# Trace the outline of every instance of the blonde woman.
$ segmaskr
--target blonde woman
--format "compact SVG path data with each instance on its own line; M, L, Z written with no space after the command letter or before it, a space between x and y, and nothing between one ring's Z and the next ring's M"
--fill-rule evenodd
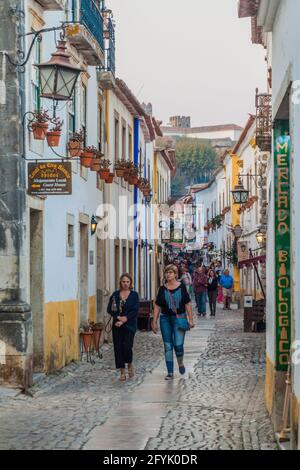
M135 334L137 330L137 319L139 307L139 296L133 289L133 284L132 277L127 273L123 273L120 279L120 286L119 290L115 291L110 298L107 311L113 318L113 323L112 332L115 358L116 368L120 370L120 381L126 381L126 373L125 364L128 364L128 375L131 379L134 375L133 362L133 352L132 352Z
M158 318L160 313L160 327L164 343L166 367L167 367L167 375L164 379L169 380L173 379L174 373L173 350L175 350L180 374L185 374L185 367L183 362L184 354L184 348L185 330L180 327L177 316L184 317L185 315L190 328L194 328L193 320L191 299L185 285L178 281L178 272L177 267L173 265L169 265L164 269L165 279L165 284L159 288L158 294L155 302L153 319L152 324L152 329L155 334L158 332Z

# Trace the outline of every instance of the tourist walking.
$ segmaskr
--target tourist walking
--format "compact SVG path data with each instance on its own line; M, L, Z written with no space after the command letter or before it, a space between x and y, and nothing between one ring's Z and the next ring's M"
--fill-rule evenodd
M228 269L225 269L223 274L221 277L219 282L223 289L223 307L225 311L226 309L231 310L231 306L230 308L231 303L233 288L234 283L233 278L230 274Z
M107 312L112 316L113 320L112 333L116 368L120 370L120 381L126 381L126 373L125 364L128 364L128 375L130 379L134 376L133 361L133 348L134 338L137 328L137 318L139 307L139 296L133 289L133 284L132 277L127 272L120 277L120 288L112 294L108 303Z
M174 376L174 371L173 350L177 359L180 375L185 373L184 358L184 344L185 334L187 330L194 327L192 311L192 306L190 297L184 284L178 281L178 271L175 265L169 265L164 269L165 279L165 284L160 287L157 296L154 307L154 311L152 325L152 329L155 334L158 332L158 319L160 315L160 327L164 344L165 355L165 359L167 370L166 380L171 380Z
M180 280L186 287L189 294L191 294L192 284L192 278L188 270L188 267L186 266L185 265L182 269L183 274L182 275L180 279Z
M193 284L193 288L195 295L198 312L199 316L205 316L206 314L206 307L207 285L207 278L206 271L205 267L197 267L194 277Z
M209 301L210 313L211 316L215 316L216 312L216 307L218 291L218 279L216 274L214 270L210 269L208 273L208 281L207 288Z

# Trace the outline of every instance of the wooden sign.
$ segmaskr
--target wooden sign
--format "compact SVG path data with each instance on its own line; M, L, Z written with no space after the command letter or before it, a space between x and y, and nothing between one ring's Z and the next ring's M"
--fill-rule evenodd
M33 195L41 195L45 196L50 195L70 195L72 192L72 175L71 162L47 162L33 163L28 163L28 194Z

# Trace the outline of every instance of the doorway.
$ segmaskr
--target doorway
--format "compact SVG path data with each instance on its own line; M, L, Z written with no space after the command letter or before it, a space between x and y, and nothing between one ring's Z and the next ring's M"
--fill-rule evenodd
M80 261L79 274L80 284L79 288L80 298L80 321L85 322L88 320L88 225L80 222Z
M103 309L103 297L105 288L104 284L105 280L105 244L104 240L97 238L97 263L96 286L96 295L97 317L97 322L103 321L104 316Z
M43 249L43 211L39 210L30 209L30 284L30 301L32 312L33 344L33 366L34 372L44 372L44 272Z

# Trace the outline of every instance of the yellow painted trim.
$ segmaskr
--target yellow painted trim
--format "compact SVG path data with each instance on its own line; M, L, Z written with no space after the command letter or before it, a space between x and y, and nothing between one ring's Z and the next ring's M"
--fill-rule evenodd
M79 304L77 300L72 300L70 301L46 303L44 308L45 314L45 322L44 326L45 338L44 346L45 364L45 371L50 372L62 368L71 361L79 359Z
M239 170L239 158L236 154L232 153L231 152L232 172L232 176L231 187L232 189L236 186L238 182ZM236 225L240 225L240 216L237 211L238 209L238 205L233 204L233 197L231 193L231 206L232 222L232 226L235 227ZM236 292L240 292L240 271L237 266L235 266L233 271L234 283L234 291Z
M267 409L269 414L271 415L273 410L273 404L275 389L274 391L275 383L275 366L267 354L266 357L266 365L265 386L265 400Z

